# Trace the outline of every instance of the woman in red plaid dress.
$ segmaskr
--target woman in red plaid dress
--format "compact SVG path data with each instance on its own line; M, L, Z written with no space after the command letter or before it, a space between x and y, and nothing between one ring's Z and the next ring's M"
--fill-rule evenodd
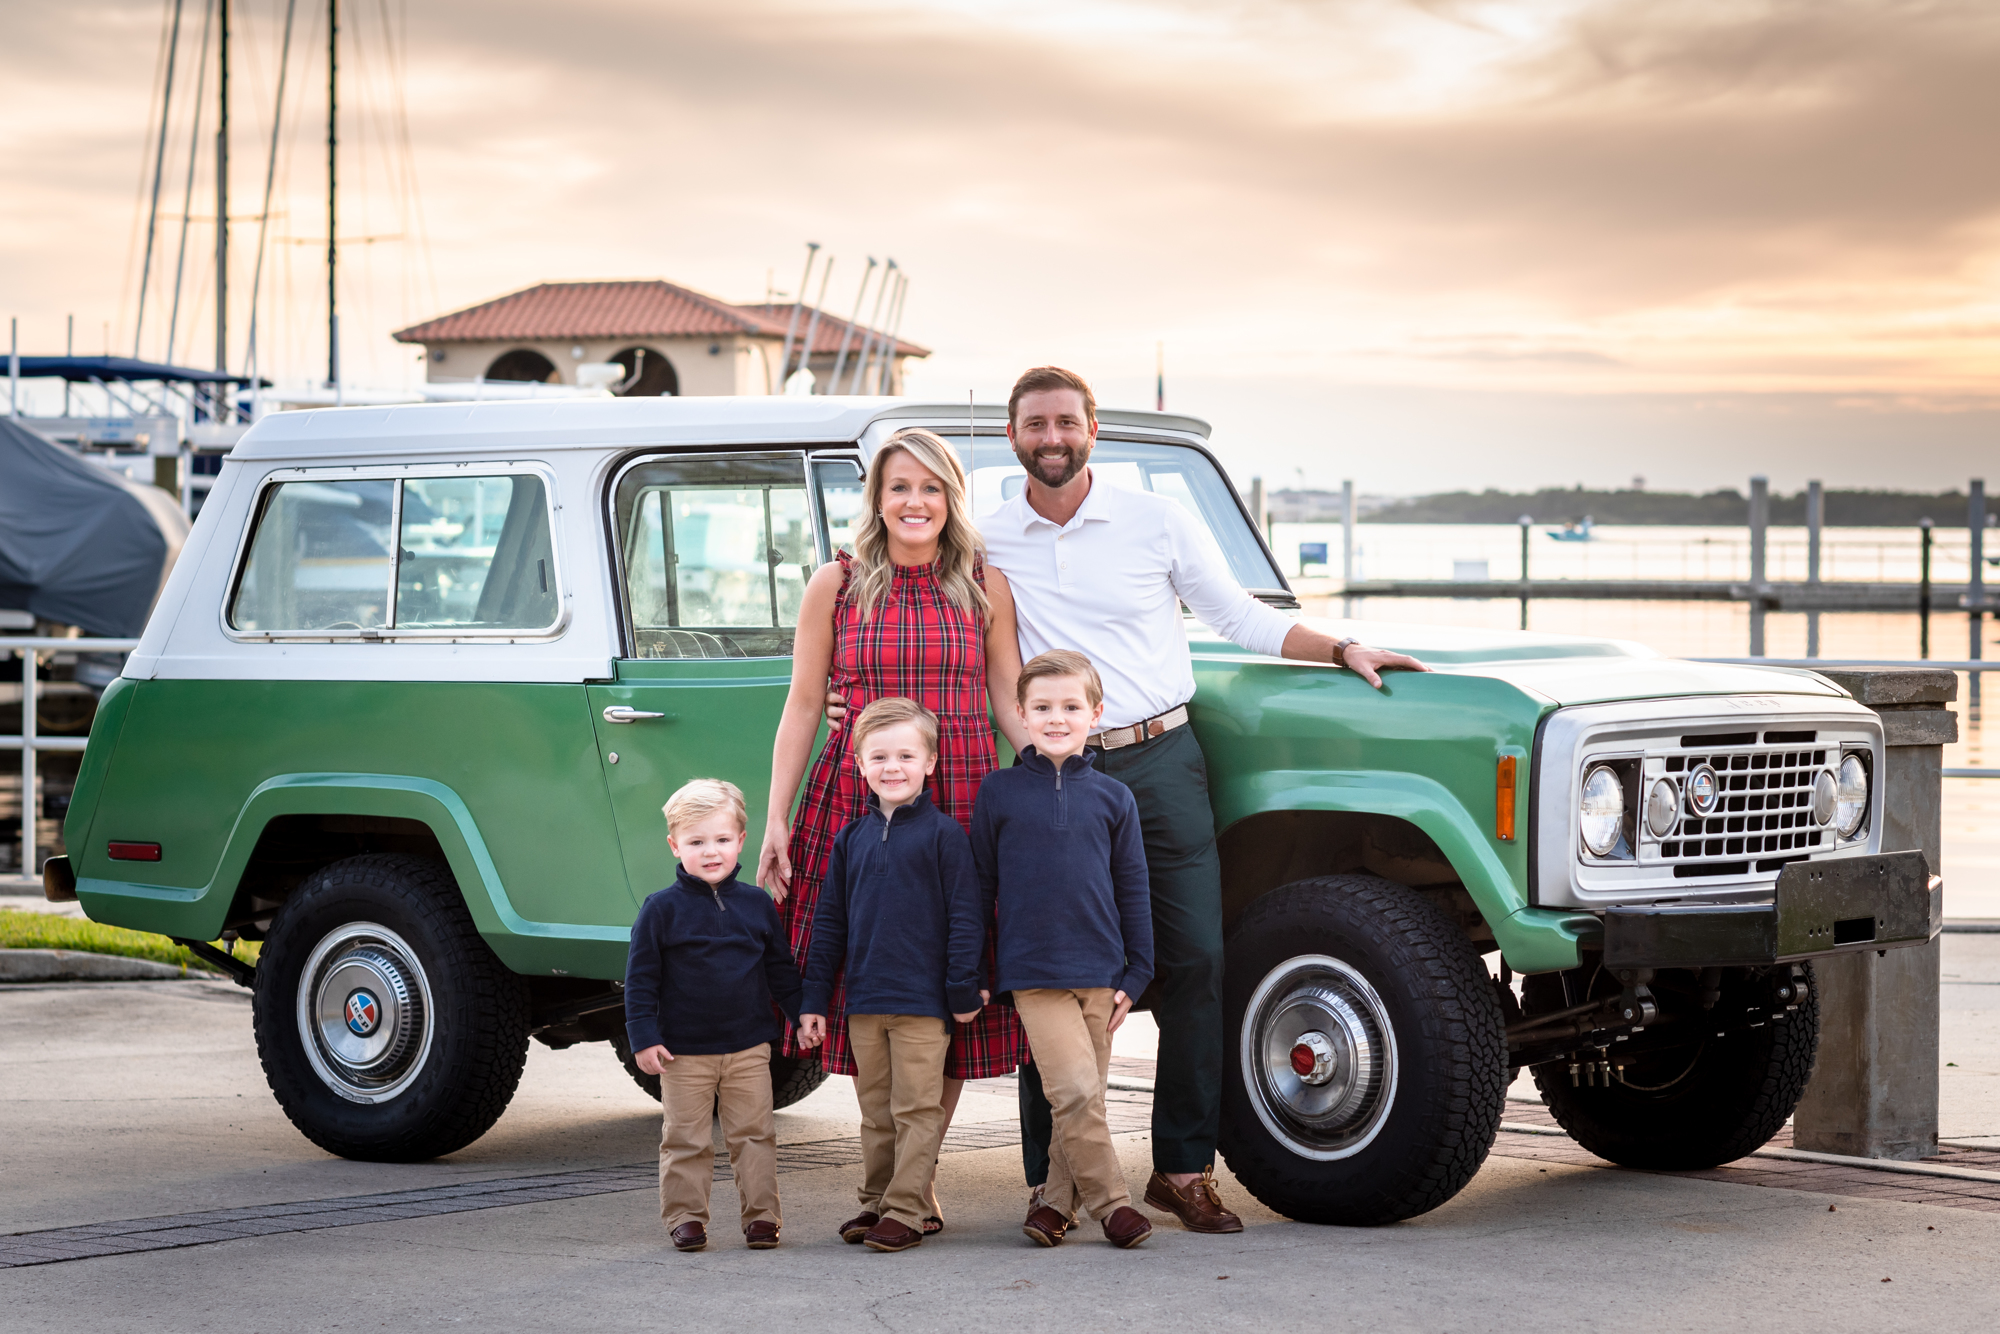
M774 748L773 779L758 880L776 893L802 969L810 946L813 911L835 833L864 812L868 789L851 756L846 729L834 730L814 762L794 827L784 820L801 780L830 687L840 692L852 717L879 697L913 698L939 718L939 760L928 787L935 805L969 830L978 785L997 765L988 707L989 690L1011 700L1020 663L1011 595L1001 572L982 567L961 464L948 444L925 430L906 430L886 441L870 463L853 553L815 572L803 598L794 656L793 679ZM965 1080L1010 1074L1027 1059L1027 1041L1014 1010L998 1002L987 1005L973 1022L957 1024L946 1063L945 1105L948 1119ZM830 1073L855 1074L844 1018L844 986L835 987L820 1059ZM783 1054L803 1055L788 1032Z

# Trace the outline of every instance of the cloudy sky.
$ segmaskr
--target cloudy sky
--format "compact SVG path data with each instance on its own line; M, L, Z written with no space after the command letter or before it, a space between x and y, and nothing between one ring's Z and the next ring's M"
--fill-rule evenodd
M1150 406L1155 344L1165 343L1170 408L1210 417L1233 472L1380 492L1576 483L1710 489L1765 471L1776 485L1948 486L1984 472L2000 437L2000 184L1990 138L2000 119L2000 7L1910 0L921 0L677 3L654 0L346 0L342 7L344 238L343 306L349 375L393 385L414 371L389 329L541 280L661 276L737 301L796 286L807 239L836 255L831 304L845 310L866 256L894 256L912 278L905 334L938 350L910 381L916 393L1001 396L1019 367L1053 360L1086 372L1109 404ZM131 351L165 0L0 1L0 313L20 316L24 351L59 350L65 314L76 313L79 349ZM324 372L318 238L323 238L324 1L299 0L291 80L263 305L265 365L287 380ZM258 210L285 0L237 0L235 214ZM169 149L142 349L164 354L187 161ZM212 232L191 227L174 355L211 362ZM184 0L175 137L183 141L205 0ZM247 293L253 224L238 223L232 291ZM207 157L197 162L191 213L213 216Z

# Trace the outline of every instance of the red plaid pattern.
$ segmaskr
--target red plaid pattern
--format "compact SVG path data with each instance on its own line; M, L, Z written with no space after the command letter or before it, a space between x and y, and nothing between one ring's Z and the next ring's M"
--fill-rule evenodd
M889 596L869 620L848 599L852 573L849 553L838 554L845 575L834 613L835 641L830 685L845 696L850 719L875 699L897 696L915 699L940 718L939 762L927 786L937 807L969 829L977 786L997 765L985 687L984 630L976 613L958 608L942 591L935 565L897 568ZM867 789L850 756L847 729L832 732L811 770L791 838L792 890L782 910L798 965L803 970L811 942L812 914L836 832L865 811ZM1028 1058L1025 1034L1012 1007L997 1003L987 1006L973 1023L957 1025L947 1059L946 1077L965 1079L996 1077L1014 1071ZM827 1037L820 1051L824 1067L833 1074L856 1073L846 1035L844 981L830 996ZM788 1031L783 1053L799 1056ZM992 975L993 945L988 939L988 977ZM983 567L974 573L983 585Z

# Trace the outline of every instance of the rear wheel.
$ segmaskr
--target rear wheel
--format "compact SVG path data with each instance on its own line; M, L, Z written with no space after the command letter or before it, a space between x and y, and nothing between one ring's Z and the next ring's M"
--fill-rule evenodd
M774 1108L783 1108L803 1100L825 1082L828 1074L817 1059L786 1056L774 1053L770 1061ZM613 1049L627 1072L648 1097L657 1102L661 1097L660 1077L647 1074L639 1068L627 1039L622 1034L611 1039Z
M1497 1134L1507 1076L1503 1021L1493 985L1470 941L1440 911L1405 886L1371 876L1343 874L1281 887L1250 906L1231 932L1225 970L1225 1002L1229 1017L1221 1149L1237 1179L1266 1206L1302 1221L1362 1225L1396 1222L1431 1210L1454 1196L1473 1177Z
M417 1161L451 1153L479 1138L500 1118L517 1086L526 1058L529 1012L526 989L480 938L447 867L430 860L396 853L345 858L314 873L277 913L260 956L253 1001L255 1036L267 1080L288 1118L312 1141L337 1156L370 1161Z
M1801 1099L1813 1071L1819 1031L1817 985L1807 964L1805 999L1790 1013L1749 1028L1737 1016L1766 1007L1770 981L1760 972L1738 969L1726 974L1709 1023L1693 1013L1660 1027L1638 1051L1611 1050L1612 1080L1572 1078L1570 1057L1533 1066L1534 1080L1555 1119L1582 1147L1607 1160L1628 1167L1656 1170L1702 1170L1744 1157L1776 1136ZM1524 979L1525 1010L1530 1017L1566 1007L1565 974L1543 974ZM1571 990L1582 996L1581 979L1572 972Z

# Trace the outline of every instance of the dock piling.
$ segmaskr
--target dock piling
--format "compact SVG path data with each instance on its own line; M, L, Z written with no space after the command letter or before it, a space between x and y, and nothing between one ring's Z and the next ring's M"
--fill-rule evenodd
M1930 658L1930 616L1932 600L1931 573L1932 564L1933 520L1928 517L1920 519L1920 568L1919 601L1920 657L1926 659Z
M1353 616L1353 600L1345 591L1354 581L1355 522L1356 516L1353 480L1342 481L1341 521L1342 527L1342 554L1343 616L1349 618Z
M1530 576L1530 542L1533 519L1528 515L1521 515L1518 521L1520 529L1520 580L1521 584L1520 605L1520 629L1524 631L1528 628L1528 592Z
M1969 611L1969 659L1982 659L1983 613L1985 608L1983 539L1985 530L1986 504L1983 478L1970 479L1968 491L1969 569L1966 600ZM1975 711L1980 707L1980 674L1974 673L1969 676L1968 706Z
M1818 585L1821 575L1821 549L1824 514L1824 495L1822 483L1812 479L1808 484L1806 507L1808 538L1807 585ZM1807 613L1807 658L1817 658L1820 654L1820 612L1812 611Z
M1749 515L1750 542L1749 655L1755 657L1765 656L1765 596L1768 584L1766 566L1769 507L1768 479L1760 475L1750 478Z

